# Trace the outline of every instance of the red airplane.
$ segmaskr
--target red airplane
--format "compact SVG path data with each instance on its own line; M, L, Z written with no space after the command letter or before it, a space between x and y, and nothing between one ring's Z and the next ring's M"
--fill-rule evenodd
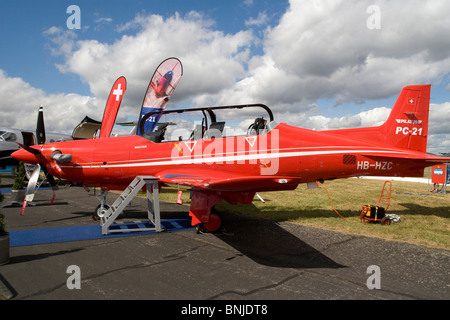
M197 225L204 230L212 232L222 229L222 217L211 209L223 199L231 203L251 204L256 192L296 189L298 184L360 176L385 176L422 177L426 167L450 161L450 159L426 153L427 146L430 85L416 85L403 88L387 120L383 125L376 127L321 131L314 131L275 122L272 112L266 105L243 105L174 110L162 110L150 112L143 117L139 124L142 134L118 137L109 137L113 122L103 123L99 139L58 142L27 147L14 153L12 157L22 161L43 166L54 176L79 184L92 184L104 190L124 190L136 176L153 176L159 179L159 185L186 185L192 188L190 211L193 226ZM156 114L185 114L195 112L204 115L202 125L197 124L189 138L164 139L166 126L159 124L155 132L144 133L144 121ZM222 110L246 113L250 108L263 110L267 118L257 118L245 135L223 136L224 122L217 122L216 113Z
M157 84L151 83L152 87L154 88L156 97L160 98L166 96L166 91L172 80L173 76L173 71L168 71L158 82L157 80Z

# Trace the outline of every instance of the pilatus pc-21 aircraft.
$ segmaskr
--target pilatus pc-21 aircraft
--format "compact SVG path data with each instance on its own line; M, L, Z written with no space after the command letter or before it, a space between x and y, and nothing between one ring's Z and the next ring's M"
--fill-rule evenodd
M219 230L222 225L222 217L210 209L222 200L232 203L250 204L257 192L295 189L299 184L360 176L382 176L423 177L424 168L435 164L448 162L450 159L426 153L427 147L430 85L416 85L403 88L387 120L383 125L376 127L321 131L313 131L276 122L270 107L260 104L164 110L170 94L158 98L150 85L146 97L163 103L153 105L150 111L140 116L138 135L115 137L109 137L126 84L124 78L119 78L110 93L114 108L107 103L99 139L94 139L43 144L24 148L14 153L13 158L45 167L51 175L80 184L90 184L98 186L105 190L125 189L136 176L152 176L158 178L159 185L183 185L191 187L190 213L192 224L211 232ZM248 129L229 135L228 124L222 119L217 118L217 113L233 114L242 119L248 116L250 110L256 110L258 115ZM194 113L200 114L200 119L191 128L175 129L177 122L157 122L159 118L172 115L178 117L180 125ZM154 73L161 77L173 68L173 63L180 63L175 59L169 59L169 65ZM174 79L179 80L181 73L179 69L177 77L172 76L171 93L175 86ZM150 131L145 129L147 120L157 129Z

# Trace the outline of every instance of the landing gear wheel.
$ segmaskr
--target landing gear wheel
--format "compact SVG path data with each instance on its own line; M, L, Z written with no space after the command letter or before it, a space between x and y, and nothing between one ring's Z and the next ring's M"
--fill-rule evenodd
M214 233L219 232L222 230L223 224L223 220L221 216L218 212L211 212L210 215L209 222L205 223L202 223L197 226L197 232L208 233Z
M98 205L94 212L93 216L92 217L94 221L99 221L101 216L102 217L105 214L110 207L108 205L104 205L103 209L101 206L102 205Z

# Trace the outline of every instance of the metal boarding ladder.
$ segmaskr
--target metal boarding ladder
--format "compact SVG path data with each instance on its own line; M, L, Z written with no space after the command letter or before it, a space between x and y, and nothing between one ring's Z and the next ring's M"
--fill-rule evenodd
M158 178L151 176L137 176L127 187L111 206L100 218L100 223L102 227L102 234L107 235L108 233L121 232L148 231L153 231L160 232L164 230L161 228L160 209L158 183ZM154 228L140 228L118 229L109 229L110 227L125 208L141 189L145 184L147 188L147 207L148 217L150 221L154 226Z

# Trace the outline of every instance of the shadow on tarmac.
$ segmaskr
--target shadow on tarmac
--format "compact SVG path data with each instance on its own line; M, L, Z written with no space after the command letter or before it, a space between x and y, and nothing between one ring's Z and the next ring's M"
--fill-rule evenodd
M221 240L234 248L239 252L259 264L272 267L283 268L342 268L346 267L335 262L322 253L281 227L275 222L262 219L246 218L239 216L229 215L225 214L225 232L215 235Z
M213 235L239 252L235 257L241 256L245 256L259 264L272 267L287 268L342 268L346 267L335 262L308 244L281 227L277 222L264 219L245 217L224 212L224 231ZM161 214L161 219L184 219L188 218L189 207L175 204L165 203L164 206L165 210ZM120 218L124 220L145 219L147 213L137 206L136 208L128 208ZM235 259L232 256L229 260Z
M346 267L335 262L308 244L281 227L278 223L270 220L256 218L246 217L225 212L223 212L224 222L224 231L213 235L239 252L241 252L234 257L245 256L262 265L274 267L289 268L341 268ZM166 203L164 206L165 210L161 214L161 219L184 219L188 218L189 207ZM122 216L124 219L145 218L146 212L139 211L129 208ZM233 260L232 256L229 260Z
M34 261L42 259L46 259L53 256L57 256L76 252L84 250L82 249L75 249L73 250L62 250L57 252L51 253L43 253L30 255L14 256L10 258L10 262L7 264L14 264L25 263L30 261Z

